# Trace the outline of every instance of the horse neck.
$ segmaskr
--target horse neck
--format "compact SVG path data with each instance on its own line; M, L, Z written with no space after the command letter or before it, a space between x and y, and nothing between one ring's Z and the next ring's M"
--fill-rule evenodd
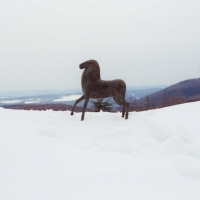
M101 79L100 74L100 69L101 68L97 67L96 68L94 71L94 76L96 80L97 80Z
M85 69L84 73L83 74L84 77L92 81L96 81L100 79L101 79L100 74L100 68L98 67L92 67L94 68L89 68Z

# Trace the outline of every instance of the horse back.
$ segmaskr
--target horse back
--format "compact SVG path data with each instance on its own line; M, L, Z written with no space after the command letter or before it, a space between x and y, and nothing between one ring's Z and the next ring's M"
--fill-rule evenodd
M125 96L126 89L126 85L124 81L120 79L116 79L116 80L107 81L103 80L99 80L94 83L92 89L91 87L90 96L92 98L101 98L112 97L117 94L119 94L121 96Z

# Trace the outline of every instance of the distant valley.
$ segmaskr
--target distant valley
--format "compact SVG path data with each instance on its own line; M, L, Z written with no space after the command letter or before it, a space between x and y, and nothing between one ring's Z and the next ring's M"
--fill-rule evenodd
M44 91L29 91L9 92L0 93L1 94L0 99L0 105L1 107L12 108L22 106L30 107L30 105L35 105L60 104L73 105L75 100L79 98L82 94L82 91L80 90L57 91L53 91L51 90L47 91L43 90ZM126 96L127 101L131 101L134 99L139 99L147 95L160 90L159 86L158 88L134 89L127 89ZM83 106L84 100L78 104L79 107ZM89 101L88 109L92 104Z

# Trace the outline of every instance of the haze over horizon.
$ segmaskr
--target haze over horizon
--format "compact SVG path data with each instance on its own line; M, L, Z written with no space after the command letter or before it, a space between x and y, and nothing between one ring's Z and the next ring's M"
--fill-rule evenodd
M190 1L183 0L183 1L176 0L162 1L154 0L150 2L145 0L137 1L124 0L112 1L98 0L94 1L90 0L58 1L53 0L29 1L13 1L15 0L3 1L0 0L0 68L1 72L0 79L0 91L29 90L65 90L75 88L81 88L80 80L82 72L79 68L79 64L89 59L96 59L99 63L101 70L101 79L108 80L120 78L124 80L128 87L132 87L160 85L171 85L187 79L198 78L200 75L200 61L199 57L200 51L200 14L199 9L200 5L200 1L196 0Z

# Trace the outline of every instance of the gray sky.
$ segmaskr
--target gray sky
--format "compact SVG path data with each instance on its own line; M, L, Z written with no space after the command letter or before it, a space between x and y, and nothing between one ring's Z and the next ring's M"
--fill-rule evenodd
M79 68L79 64L89 59L95 59L99 62L101 69L101 77L105 80L120 78L124 80L128 86L148 86L163 84L173 84L186 79L195 78L200 76L200 43L200 0L150 0L78 0L18 0L0 0L0 91L14 90L41 89L61 89L80 88L80 80L82 72Z

